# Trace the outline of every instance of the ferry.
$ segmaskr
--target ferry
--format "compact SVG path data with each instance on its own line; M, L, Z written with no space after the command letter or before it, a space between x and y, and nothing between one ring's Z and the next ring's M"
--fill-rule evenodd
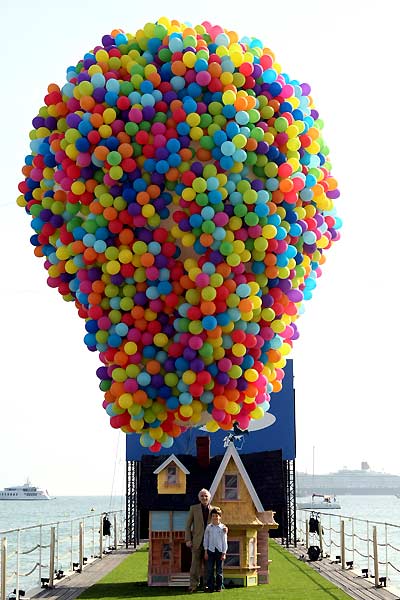
M0 491L0 500L11 501L17 501L21 500L25 501L42 500L52 500L47 490L43 490L35 486L31 485L28 479L24 485L20 486L7 487Z
M298 497L310 496L312 493L317 492L323 494L330 494L333 488L338 496L347 495L400 495L400 476L371 470L367 462L361 462L361 469L347 469L346 467L334 473L313 475L299 472L296 473L296 491Z

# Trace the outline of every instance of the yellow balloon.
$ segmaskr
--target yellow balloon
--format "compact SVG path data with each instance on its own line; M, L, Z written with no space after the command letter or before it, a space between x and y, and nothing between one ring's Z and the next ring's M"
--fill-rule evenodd
M191 406L189 405L182 405L179 410L182 416L185 417L192 417L193 413L193 410Z
M139 420L131 419L130 422L130 426L134 431L139 432L143 429L144 423L143 419L137 419Z
M240 405L235 402L229 401L225 409L225 410L228 414L235 415L239 413L240 411Z
M162 437L164 433L161 427L154 427L156 428L150 428L149 430L149 436L156 440L160 440Z
M124 393L119 397L118 402L122 409L123 408L129 408L133 403L132 395L128 393Z
M190 421L192 424L196 424L200 422L201 420L201 414L198 412L193 412L193 416L192 414Z
M212 421L207 422L206 427L207 431L211 432L215 432L219 429L219 425L214 420L210 420Z
M264 411L261 408L257 406L250 414L250 415L253 419L257 420L261 419L264 415Z

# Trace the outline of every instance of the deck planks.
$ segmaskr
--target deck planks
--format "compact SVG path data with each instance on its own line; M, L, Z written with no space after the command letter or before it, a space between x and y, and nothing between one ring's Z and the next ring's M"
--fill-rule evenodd
M38 590L30 595L31 600L74 600L87 589L96 583L115 568L133 552L135 548L131 547L129 548L121 548L115 551L110 554L104 555L102 559L98 558L86 566L81 573L75 572L60 580L55 580L53 588L46 588Z
M383 587L379 588L375 588L373 579L363 577L355 571L350 569L343 570L340 564L334 563L328 558L316 561L309 561L307 555L307 549L303 546L287 549L300 560L305 560L305 562L322 576L333 583L339 588L346 592L349 596L355 600L400 600L400 596Z
M133 547L127 549L123 548L94 561L85 567L82 573L75 572L60 580L56 580L54 588L50 589L41 589L30 595L31 600L74 600L87 589L96 583L120 564L128 556L135 551ZM372 579L362 577L352 570L342 570L340 564L335 564L328 557L318 561L308 561L305 546L287 549L300 560L305 560L318 573L344 591L355 600L400 600L400 596L392 593L387 588L375 588Z

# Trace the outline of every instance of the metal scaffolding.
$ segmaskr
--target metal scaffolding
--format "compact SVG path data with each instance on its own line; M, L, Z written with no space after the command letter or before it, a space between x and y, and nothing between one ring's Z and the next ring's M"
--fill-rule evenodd
M140 482L140 461L127 461L126 464L126 547L133 545L135 548L138 544L140 535L139 522L138 497L138 493Z
M285 487L286 505L284 530L283 534L287 548L291 545L297 546L296 537L296 502L295 479L295 460L283 460L284 465Z

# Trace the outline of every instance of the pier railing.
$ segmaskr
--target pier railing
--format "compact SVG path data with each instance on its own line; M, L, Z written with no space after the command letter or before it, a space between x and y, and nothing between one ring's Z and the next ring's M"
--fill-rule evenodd
M363 577L373 578L376 587L392 586L398 590L400 589L400 525L389 523L362 519L344 515L302 509L297 511L297 525L296 540L305 546L305 552L311 546L318 546L320 550L320 556L340 565L343 570L354 569ZM318 532L310 533L309 522L311 516L318 516L319 523Z
M21 600L28 590L38 587L53 587L55 581L75 572L80 572L95 559L101 559L104 555L125 544L125 510L119 510L100 513L93 513L84 516L16 529L0 531L0 600ZM103 526L106 513L111 526L109 530L110 535L102 535L106 530Z

